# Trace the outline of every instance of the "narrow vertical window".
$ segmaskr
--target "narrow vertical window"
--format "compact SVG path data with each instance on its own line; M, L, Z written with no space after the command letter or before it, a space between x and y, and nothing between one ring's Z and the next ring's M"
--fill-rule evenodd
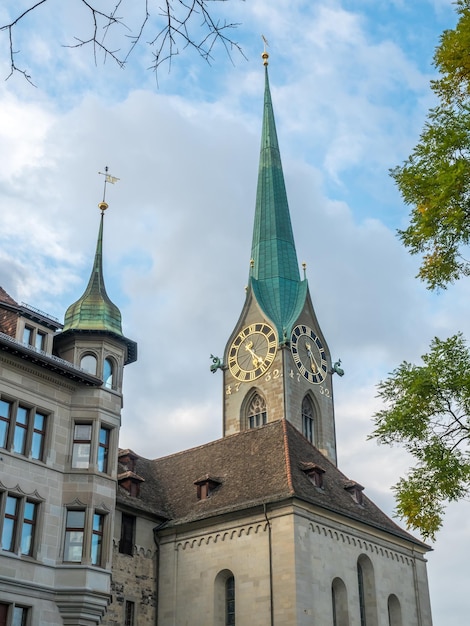
M15 551L15 538L17 531L19 498L8 495L6 499L2 533L2 549L8 551Z
M4 400L0 400L0 447L5 448L7 444L8 434L10 424L12 407L12 403Z
M362 566L358 562L357 566L358 587L359 597L360 621L361 626L366 626L366 616L365 603L364 582L364 578Z
M44 448L45 435L46 421L46 415L39 412L36 412L34 417L32 438L31 447L31 455L32 459L42 460L43 456Z
M225 595L226 613L225 626L235 626L235 584L234 577L230 576L226 581L225 586Z
M37 331L35 339L35 346L37 350L45 351L46 334L40 331Z
M25 454L26 444L26 438L28 426L29 416L29 410L18 405L16 417L16 421L14 433L13 446L13 451L23 455Z
M81 562L82 559L83 549L85 518L85 510L68 510L67 513L65 538L64 561L77 562Z
M259 427L267 423L267 416L266 403L263 397L256 393L251 400L249 405L247 414L248 420L248 425L250 429Z
M93 516L92 541L91 552L91 561L93 565L102 565L102 554L103 538L104 518L104 514L95 513Z
M114 369L112 359L106 358L104 362L103 371L103 379L105 387L109 389L112 389L114 385Z
M98 470L104 473L108 471L108 457L109 449L110 429L106 428L102 426L100 429L98 447Z
M126 600L125 604L124 615L124 626L134 626L135 610L135 606L134 602Z
M13 610L11 626L26 626L27 622L28 613L28 609L24 607L14 606Z
M92 428L92 424L75 424L74 431L74 435L72 455L72 468L80 469L89 468L91 444Z
M23 332L23 344L30 345L32 345L33 341L33 328L26 326L25 325Z
M121 532L119 546L119 552L123 554L133 555L134 546L135 530L136 520L135 516L129 515L122 512L121 523Z
M24 508L23 523L21 535L21 541L20 550L22 554L29 556L33 554L35 528L36 524L37 510L38 505L36 503L26 500Z
M315 432L314 415L314 411L311 399L307 396L305 396L302 402L302 427L304 436L312 443L315 443Z

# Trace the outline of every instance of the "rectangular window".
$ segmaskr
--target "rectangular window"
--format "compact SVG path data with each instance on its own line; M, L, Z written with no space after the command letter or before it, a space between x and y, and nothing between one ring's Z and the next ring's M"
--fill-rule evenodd
M134 550L135 532L136 520L135 516L130 515L123 513L121 519L121 532L119 546L119 552L123 554L132 555Z
M43 460L47 418L46 414L36 410L19 405L15 402L2 399L0 402L0 448L11 449L12 452L26 456L31 456L32 459L39 460Z
M125 605L124 625L127 626L134 626L135 610L135 603L131 601L126 600Z
M7 494L6 498L4 520L3 518L2 539L2 549L4 550L13 552L15 549L15 539L18 528L18 512L19 498Z
M12 626L26 626L27 622L27 615L28 609L24 607L15 606L13 610L12 622Z
M40 331L37 331L35 339L35 346L37 350L40 350L45 351L46 334Z
M93 516L92 541L91 550L91 560L93 565L102 565L102 552L103 536L104 520L105 516L103 514L95 513Z
M13 405L12 403L4 400L0 400L0 447L6 448L7 444L9 428L11 420L12 409Z
M42 460L43 458L45 437L46 433L46 415L37 411L36 411L33 424L33 429L31 447L31 458L38 460Z
M75 424L72 457L72 468L81 469L85 469L89 467L90 461L91 442L92 432L92 424Z
M0 626L26 626L28 623L28 617L30 609L27 607L18 606L12 604L0 603Z
M4 493L2 497L4 500L4 511L3 518L0 522L1 532L1 548L6 551L15 552L28 556L33 556L35 532L39 504L23 497L12 494Z
M30 327L26 326L25 325L23 332L23 343L27 345L32 345L33 343L33 337L34 329Z
M108 455L109 451L110 429L102 426L100 429L98 447L98 470L104 473L108 471Z
M67 510L64 555L64 561L75 562L81 562L83 553L84 532L85 526L85 510Z
M23 523L21 537L20 552L24 555L31 556L33 552L36 521L38 504L27 500L24 505Z
M18 406L16 413L16 420L14 434L12 451L24 455L26 448L26 442L29 418L29 410L22 406Z

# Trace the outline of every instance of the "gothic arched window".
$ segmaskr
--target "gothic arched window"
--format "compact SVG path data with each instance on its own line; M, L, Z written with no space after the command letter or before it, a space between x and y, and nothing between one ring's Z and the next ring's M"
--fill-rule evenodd
M256 428L261 426L267 423L267 412L265 399L259 394L255 393L251 399L248 406L247 415L247 419L249 428Z
M315 443L315 428L314 409L312 401L309 396L305 396L302 402L302 428L304 436L313 444Z

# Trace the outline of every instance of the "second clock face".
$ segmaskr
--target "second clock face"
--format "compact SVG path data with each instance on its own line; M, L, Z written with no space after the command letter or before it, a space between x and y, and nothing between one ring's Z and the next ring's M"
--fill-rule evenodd
M277 338L274 329L266 323L255 323L243 328L233 341L230 347L228 357L228 364L230 371L234 377L243 382L252 381L260 377L267 371L274 359L277 351Z
M328 369L326 353L320 340L311 328L305 325L298 325L292 330L291 341L291 350L294 361L302 376L312 384L318 384L323 382L327 375Z

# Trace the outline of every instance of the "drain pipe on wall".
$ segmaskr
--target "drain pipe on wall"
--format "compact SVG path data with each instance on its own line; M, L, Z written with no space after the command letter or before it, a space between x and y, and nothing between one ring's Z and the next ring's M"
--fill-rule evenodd
M268 518L267 511L266 503L263 503L264 514L266 521L268 529L269 557L269 573L270 595L270 625L274 626L274 612L273 589L273 574L272 551L272 531L271 524Z

